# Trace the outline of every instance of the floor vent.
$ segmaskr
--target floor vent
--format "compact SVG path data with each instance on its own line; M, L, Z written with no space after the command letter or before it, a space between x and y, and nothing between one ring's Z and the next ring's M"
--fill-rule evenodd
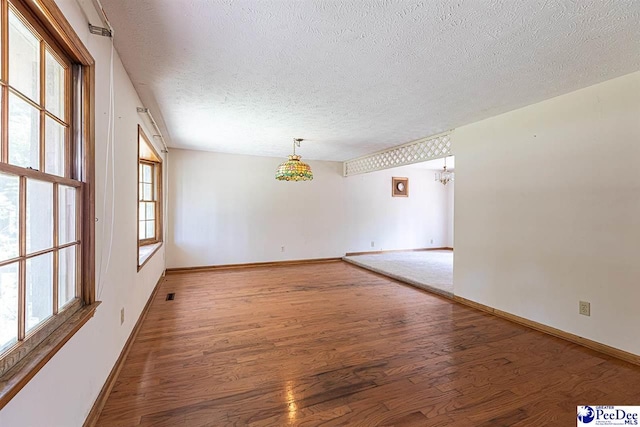
M166 297L166 301L173 301L175 298L175 293L168 293Z

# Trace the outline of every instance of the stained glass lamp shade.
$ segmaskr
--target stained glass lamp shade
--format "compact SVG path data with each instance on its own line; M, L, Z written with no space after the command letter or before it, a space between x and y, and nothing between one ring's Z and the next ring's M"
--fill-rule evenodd
M301 161L301 156L295 154L295 146L300 146L300 142L303 139L294 139L293 154L289 156L287 161L279 165L276 172L276 179L284 181L308 181L313 179L313 173L310 166L306 163Z

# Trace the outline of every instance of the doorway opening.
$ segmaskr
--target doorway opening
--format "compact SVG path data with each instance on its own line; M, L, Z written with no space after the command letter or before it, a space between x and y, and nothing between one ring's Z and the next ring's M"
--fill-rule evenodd
M455 156L449 156L399 168L397 172L407 172L406 168L415 169L413 175L419 178L410 180L411 192L409 197L424 197L425 201L416 205L416 209L425 209L419 216L423 222L419 225L420 232L425 235L419 236L418 247L405 250L378 251L374 253L347 254L345 260L359 266L444 296L453 297L454 293L453 274L454 226ZM410 226L400 227L394 232L403 233L411 233L417 231Z

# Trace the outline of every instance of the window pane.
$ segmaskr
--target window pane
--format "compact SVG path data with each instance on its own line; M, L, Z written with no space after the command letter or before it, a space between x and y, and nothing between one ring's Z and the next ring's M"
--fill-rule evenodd
M27 259L26 266L26 331L28 332L53 314L53 270L52 265L53 257L53 253L50 253Z
M4 111L7 107L4 102L0 102L0 117L4 117ZM0 120L0 136L4 130L4 120ZM1 26L0 29L0 46L2 46L1 33ZM1 146L0 147L0 154L1 154L3 150ZM0 53L0 58L3 56ZM1 63L1 59L0 59L0 63ZM1 90L0 93L1 95Z
M72 242L76 240L76 189L72 187L68 187L63 185L59 185L58 190L58 213L58 244L61 245Z
M53 183L29 179L27 181L27 216L26 220L27 224L26 236L27 244L27 253L31 253L46 249L53 247Z
M65 127L49 117L46 118L45 147L45 172L56 175L64 176L65 156L64 157Z
M146 219L155 219L155 203L153 202L147 202L146 205Z
M147 220L145 221L139 221L139 239L155 239L155 220Z
M6 260L19 256L18 223L19 225L19 177L5 174L0 174L0 260Z
M9 142L9 163L19 166L28 167L35 169L39 169L39 155L40 151L39 140L39 111L13 93L9 93L9 126L8 130Z
M40 43L38 39L22 22L10 8L9 11L9 84L39 104L40 66Z
M143 164L142 167L143 174L142 179L143 177L142 181L146 183L152 183L152 166L147 164Z
M64 112L64 98L65 89L64 68L48 50L46 53L46 99L46 109L59 118L65 121Z
M153 200L153 189L152 184L143 184L142 186L143 188L142 199L145 200Z
M0 353L17 342L18 324L18 262L0 267Z
M146 238L150 239L155 237L155 221L151 220L152 221L146 221Z
M72 246L59 251L58 290L58 308L61 308L75 297L76 289L76 246Z
M139 205L139 219L140 221L145 220L151 220L155 219L155 203L153 202L140 202Z

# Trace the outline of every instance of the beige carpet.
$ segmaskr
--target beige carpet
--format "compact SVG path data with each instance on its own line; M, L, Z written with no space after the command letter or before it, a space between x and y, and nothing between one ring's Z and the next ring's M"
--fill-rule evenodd
M435 251L419 251L393 252L378 254L361 255L344 257L345 261L429 291L453 298L453 252L448 250L437 250Z

